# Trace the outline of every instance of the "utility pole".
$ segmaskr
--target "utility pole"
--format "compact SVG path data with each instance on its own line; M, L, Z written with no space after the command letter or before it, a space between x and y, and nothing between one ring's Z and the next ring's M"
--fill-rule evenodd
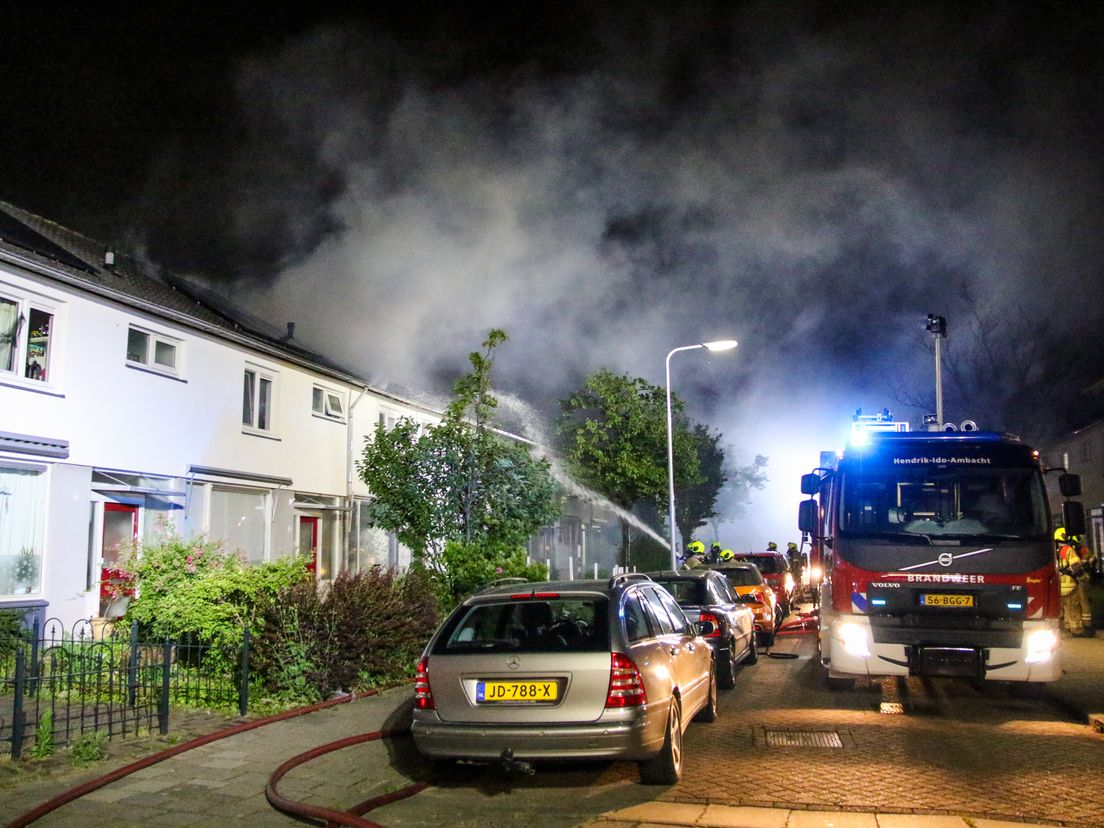
M933 334L935 342L935 382L936 404L936 417L939 428L943 428L943 412L941 366L941 340L947 336L947 326L945 317L928 314L926 330Z

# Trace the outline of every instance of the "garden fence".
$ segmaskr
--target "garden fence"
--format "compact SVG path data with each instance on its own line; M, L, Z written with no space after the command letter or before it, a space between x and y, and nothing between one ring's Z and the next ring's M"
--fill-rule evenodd
M8 745L12 759L18 759L41 738L47 737L46 728L51 720L54 746L67 746L84 734L104 733L111 739L153 732L169 733L171 708L233 708L246 715L249 703L249 633L244 629L240 640L228 646L216 646L191 636L155 641L141 641L137 622L128 627L96 626L90 621L78 622L69 632L54 618L41 623L37 619L8 657L0 661L0 752Z

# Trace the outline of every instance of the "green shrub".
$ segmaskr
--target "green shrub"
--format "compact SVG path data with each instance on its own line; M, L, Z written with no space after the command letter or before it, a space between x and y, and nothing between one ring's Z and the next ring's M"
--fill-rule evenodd
M37 760L42 760L54 755L55 749L53 726L54 722L53 711L48 709L44 711L37 726L35 743L29 752L32 759Z
M215 646L228 645L230 649L240 641L243 627L248 625L254 634L260 631L260 612L283 589L308 578L304 559L293 558L251 566L239 554L225 551L219 543L201 538L186 540L167 530L157 543L144 545L121 565L133 575L138 594L127 608L126 621L139 621L146 634L158 637L194 636Z
M14 655L17 648L25 639L25 633L23 627L23 617L20 612L13 610L0 610L0 660L8 659Z
M107 754L107 746L108 734L103 731L97 731L93 733L87 733L80 736L72 743L70 750L71 763L79 767L87 765L105 758Z
M475 544L468 545L457 541L449 541L442 555L442 571L434 576L440 585L441 602L449 609L486 584L496 579L508 577L521 577L531 581L545 580L548 576L547 569L543 563L528 563L524 549L497 549Z

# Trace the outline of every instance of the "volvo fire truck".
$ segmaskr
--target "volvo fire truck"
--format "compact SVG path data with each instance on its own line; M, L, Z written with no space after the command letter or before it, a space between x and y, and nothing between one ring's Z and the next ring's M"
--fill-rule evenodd
M1039 453L1011 435L979 431L907 431L908 425L880 419L856 430L843 453L822 455L820 468L802 477L802 493L812 496L800 504L799 527L811 536L812 563L824 568L820 588L819 645L829 687L839 690L866 676L948 676L1031 683L1020 688L1037 691L1060 676L1060 605L1051 516ZM1085 531L1082 504L1067 500L1063 506L1063 523L1072 534ZM1063 474L1059 482L1064 497L1080 494L1079 477Z

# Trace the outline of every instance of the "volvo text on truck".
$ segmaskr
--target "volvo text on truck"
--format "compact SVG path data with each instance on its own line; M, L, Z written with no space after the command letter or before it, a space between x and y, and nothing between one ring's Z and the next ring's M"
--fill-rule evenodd
M1029 683L1018 687L1037 691L1060 676L1060 601L1052 536L1053 526L1038 452L1011 435L988 432L914 432L906 431L866 431L839 455L822 455L821 468L802 477L802 493L812 496L800 505L799 527L811 535L813 564L823 567L820 595L819 645L829 687L840 689L862 676L953 676ZM1068 501L1063 505L1063 524L1074 533L1084 532L1084 514L1080 503ZM1080 494L1080 478L1065 473L1060 481L1063 496Z

